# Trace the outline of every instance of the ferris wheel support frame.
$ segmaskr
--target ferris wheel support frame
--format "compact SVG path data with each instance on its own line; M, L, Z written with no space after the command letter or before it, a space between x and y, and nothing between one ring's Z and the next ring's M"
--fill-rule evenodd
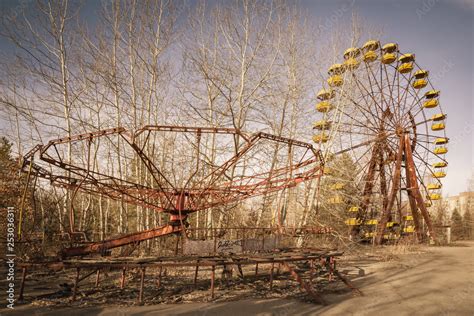
M399 147L393 180L392 190L388 198L388 202L384 208L382 215L378 223L374 242L378 245L381 244L386 227L386 225L389 220L391 211L396 197L397 189L400 183L401 176L402 162L403 161L406 174L407 184L407 191L410 207L413 215L417 240L421 240L423 239L418 210L420 211L422 217L426 223L430 238L436 241L436 236L434 231L432 222L422 196L420 190L416 175L416 170L412 152L412 144L409 133L405 133L404 135L400 136Z

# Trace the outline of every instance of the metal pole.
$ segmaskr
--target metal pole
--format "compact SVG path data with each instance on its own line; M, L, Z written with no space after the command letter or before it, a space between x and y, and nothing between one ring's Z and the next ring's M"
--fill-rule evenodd
M215 265L212 265L211 276L211 299L214 299L214 289L215 273Z
M194 279L194 288L196 288L197 284L198 273L199 267L199 259L196 264Z
M141 273L140 288L139 292L138 303L141 304L143 303L143 296L144 286L145 272L145 268L141 268Z
M98 269L96 275L95 287L98 287L100 278L100 269Z
M126 268L124 268L126 267L122 268L121 280L120 287L122 289L124 288L125 282L126 272Z
M270 272L270 291L272 291L273 287L273 276L274 264L272 261Z
M75 301L78 287L80 272L80 268L77 268L76 271L76 275L74 283L73 292L72 301Z
M27 272L27 268L25 267L23 267L22 270L22 277L20 287L19 297L18 300L21 301L23 300L23 296L25 281Z

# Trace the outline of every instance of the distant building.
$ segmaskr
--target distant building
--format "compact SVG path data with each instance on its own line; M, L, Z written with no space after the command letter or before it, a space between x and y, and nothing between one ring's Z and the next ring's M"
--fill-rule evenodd
M462 216L464 215L467 210L469 210L473 213L474 203L474 191L469 191L471 192L462 192L458 195L449 197L447 198L448 208L448 214L449 218L454 210L455 209L457 209Z

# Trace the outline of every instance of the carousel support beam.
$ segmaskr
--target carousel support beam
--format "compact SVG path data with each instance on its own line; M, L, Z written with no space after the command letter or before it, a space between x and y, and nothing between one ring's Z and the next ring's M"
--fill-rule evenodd
M130 234L120 237L113 239L97 242L91 243L84 246L75 247L67 248L62 251L63 257L79 256L85 255L93 253L101 253L107 250L118 247L151 239L162 236L176 233L181 231L181 226L167 225L144 231Z

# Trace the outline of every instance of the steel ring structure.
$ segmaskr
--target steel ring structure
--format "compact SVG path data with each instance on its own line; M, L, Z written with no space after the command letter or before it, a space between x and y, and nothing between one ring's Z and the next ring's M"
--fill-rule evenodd
M320 145L328 164L326 182L334 193L329 197L328 204L350 205L346 210L346 223L350 228L352 236L381 243L383 239L396 239L403 235L415 233L420 240L424 237L422 226L425 222L428 230L427 235L434 239L435 234L428 209L433 201L441 199L441 179L446 176L447 161L445 157L448 140L445 133L446 114L442 111L439 99L440 92L433 87L429 79L429 72L420 67L415 61L415 54L400 53L397 43L390 43L382 46L379 41L370 40L361 47L352 47L345 51L340 61L329 68L327 80L323 81L324 88L317 95L318 101L316 108L322 118L313 124L315 134L312 140ZM354 165L356 170L350 177L334 172L341 160L341 154ZM351 186L356 194L349 194L343 189Z

